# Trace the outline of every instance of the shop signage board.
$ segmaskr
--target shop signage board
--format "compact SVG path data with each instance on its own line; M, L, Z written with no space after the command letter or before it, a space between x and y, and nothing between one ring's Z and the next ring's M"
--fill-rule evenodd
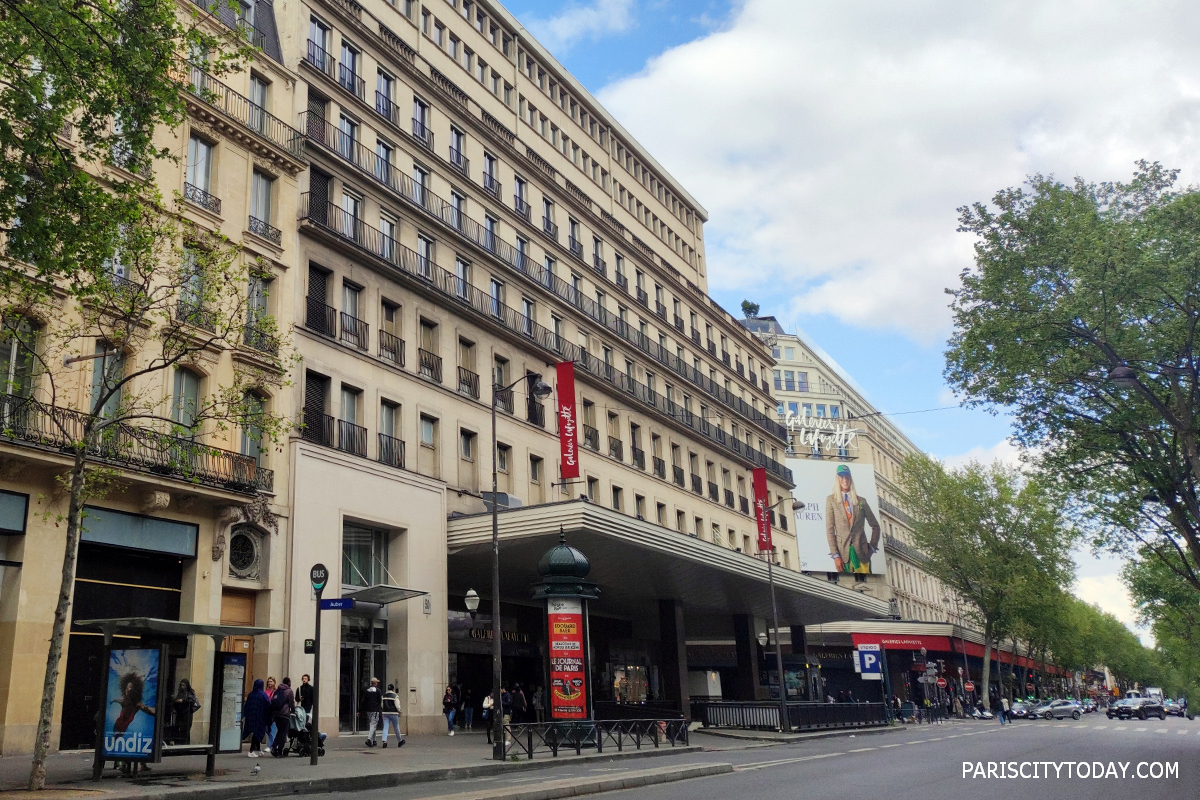
M165 718L165 684L160 679L160 671L165 662L165 647L157 648L128 648L108 650L105 702L101 748L104 760L117 759L129 761L157 762L161 760L162 736L162 725Z
M586 646L584 631L582 601L578 598L549 598L547 602L547 615L550 669L550 704L551 718L555 720L577 720L587 719L588 715L586 676Z

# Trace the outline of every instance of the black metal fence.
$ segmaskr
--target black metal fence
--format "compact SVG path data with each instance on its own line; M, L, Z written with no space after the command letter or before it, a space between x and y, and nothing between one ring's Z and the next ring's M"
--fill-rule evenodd
M882 703L841 703L789 702L787 706L791 730L810 730L884 725L888 723L887 707ZM764 730L780 730L780 703L771 701L706 701L691 703L692 718L707 727Z
M92 460L181 480L252 494L261 491L272 491L273 471L260 467L253 457L213 447L193 440L123 423L116 423L94 434L90 442L86 444L84 430L91 415L79 411L53 406L25 397L3 393L0 397L0 438L47 449L68 452L83 446Z
M597 753L603 753L605 749L621 751L646 747L688 746L688 723L682 719L624 719L591 721L512 724L504 726L505 744L504 751L506 756L533 758L539 752L556 758L561 750L574 751L577 756L586 748L594 748Z

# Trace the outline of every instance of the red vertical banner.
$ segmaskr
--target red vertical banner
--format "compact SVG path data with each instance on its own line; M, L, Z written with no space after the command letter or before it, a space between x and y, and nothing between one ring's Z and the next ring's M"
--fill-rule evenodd
M768 503L768 492L766 472L766 468L755 468L752 473L752 485L758 536L758 547L760 552L770 552L772 548L771 524Z
M582 601L578 598L549 598L547 602L550 672L550 715L552 720L569 719L587 719L586 676L585 667L586 661L583 628Z
M561 461L561 479L568 480L579 477L578 421L576 415L574 362L561 362L556 365L557 389L557 410L559 430Z

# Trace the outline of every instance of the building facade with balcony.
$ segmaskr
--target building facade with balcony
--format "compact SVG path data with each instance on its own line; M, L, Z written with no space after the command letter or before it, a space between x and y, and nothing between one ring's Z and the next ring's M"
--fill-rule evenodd
M366 725L358 700L372 674L402 691L408 730L433 732L443 727L440 700L447 682L470 688L477 704L490 689L490 571L491 407L496 406L505 679L541 686L539 607L530 600L527 580L539 555L563 532L602 568L605 599L597 608L597 698L603 702L664 701L688 708L687 638L724 633L735 637L748 660L768 607L765 555L756 552L750 483L753 468L766 468L772 501L791 496L784 427L775 418L768 350L708 296L702 227L707 213L500 5L489 1L311 0L287 6L284 61L298 70L297 117L310 165L298 212L298 278L291 286L300 364L292 408L303 422L290 446L293 481L292 586L304 586L311 563L335 564L333 583L348 593L383 584L427 593L423 598L388 604L363 604L339 617L340 646L323 651L322 675L337 676L338 697L322 707L321 729L351 733ZM787 520L775 532L785 607L796 625L878 612L879 602L801 574ZM538 375L552 384L556 362L575 362L582 475L566 485L559 479L557 414L528 390ZM306 670L303 640L312 630L311 596L293 591L287 650L292 674ZM759 693L757 670L746 670L735 692L750 699ZM472 588L484 599L477 618L467 615L462 598Z
M216 78L194 62L185 94L189 118L180 129L159 132L156 144L182 156L180 162L160 161L140 173L157 182L165 198L180 197L179 213L203 233L220 233L242 247L241 258L258 263L254 279L245 288L245 318L226 345L208 347L188 363L135 380L124 391L186 431L183 437L166 432L164 424L131 422L109 432L92 453L96 465L114 470L112 486L87 504L53 720L51 746L66 749L92 746L103 645L101 634L75 625L76 620L106 617L152 617L193 622L285 628L290 501L286 451L267 448L248 430L214 424L188 425L186 413L232 382L235 371L276 371L280 342L270 331L290 327L298 175L304 170L301 135L282 118L292 119L296 76L284 66L271 3L261 0L233 9L180 0L179 10L215 32L248 35L260 50L243 71ZM25 318L0 344L6 393L0 399L0 649L0 754L32 752L50 635L62 570L68 501L60 481L70 460L64 451L86 418L103 375L142 370L157 354L148 350L115 352L100 338L77 341L85 358L63 367L60 353L52 374L35 371L16 338L38 350L62 326L80 324L78 310L63 306L58 314ZM180 679L189 679L206 709L214 650L207 637L197 637L185 651L172 650L165 676L173 695ZM282 675L285 637L227 637L223 648L248 654L251 676ZM173 317L183 335L210 335L214 316L182 295ZM141 286L135 267L113 260L111 279L115 293L153 291L155 278ZM190 728L162 710L172 740L206 741L208 714L196 714ZM270 411L290 408L290 396L266 388L254 398ZM72 130L63 131L63 144L71 147ZM121 171L117 158L102 169Z

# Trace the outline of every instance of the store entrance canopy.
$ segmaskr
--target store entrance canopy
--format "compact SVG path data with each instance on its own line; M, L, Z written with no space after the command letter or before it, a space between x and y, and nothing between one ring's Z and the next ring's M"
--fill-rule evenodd
M428 594L428 592L385 584L376 584L374 585L343 594L343 597L352 599L356 602L363 602L384 605L409 599Z

